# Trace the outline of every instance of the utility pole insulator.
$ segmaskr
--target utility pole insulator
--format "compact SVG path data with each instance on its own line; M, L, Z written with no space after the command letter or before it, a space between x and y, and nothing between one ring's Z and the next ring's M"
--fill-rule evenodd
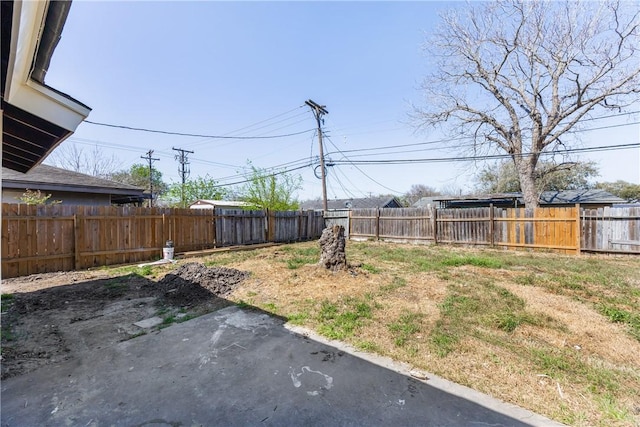
M326 175L324 159L323 146L323 137L322 128L321 124L322 116L328 113L325 106L320 105L310 99L304 102L311 108L317 123L319 144L320 160L321 178L322 182L323 204L323 210L326 212L328 208L326 186Z

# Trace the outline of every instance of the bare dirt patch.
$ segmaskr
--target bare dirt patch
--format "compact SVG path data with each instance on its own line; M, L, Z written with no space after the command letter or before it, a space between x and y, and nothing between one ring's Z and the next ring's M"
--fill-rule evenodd
M157 330L174 322L178 322L229 305L225 297L249 276L247 272L224 267L208 268L199 263L187 263L168 273L158 281L135 273L81 272L43 274L7 280L2 285L3 300L2 321L2 379L26 373L42 366L73 358L81 352L98 349ZM151 328L144 328L133 324L155 316L162 318L161 324Z

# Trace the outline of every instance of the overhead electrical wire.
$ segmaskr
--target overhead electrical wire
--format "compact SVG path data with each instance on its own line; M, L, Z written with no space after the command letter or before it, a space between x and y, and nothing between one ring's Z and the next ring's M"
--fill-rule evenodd
M243 127L230 132L227 135L236 133L244 130L249 129L255 126L285 115L304 107L306 106L302 104L297 107L294 108L285 112L278 114L275 115L268 118ZM293 117L297 117L297 114L296 116Z
M510 154L500 154L498 155L492 155L461 157L414 159L396 159L374 160L352 160L347 158L346 160L332 160L331 162L336 165L344 164L352 166L373 182L394 193L398 193L398 191L385 186L374 179L360 169L357 165L392 165L430 163L452 163L473 161L503 159L511 158ZM274 170L280 168L284 168L283 170L273 173L273 175L278 175L312 166L317 162L307 159L300 159L265 169L267 170ZM568 153L591 152L612 151L640 147L640 143L634 143L630 144L622 144L610 146L604 146L564 150L560 153L568 152ZM244 175L236 175L217 179L218 182L244 177ZM250 181L251 180L241 180L241 181L222 184L218 186L224 186L233 185ZM540 154L546 156L558 154L558 152L544 152ZM528 155L528 153L524 153L523 156Z
M395 159L375 160L371 159L353 160L347 157L345 153L361 153L373 151L390 150L405 147L422 146L455 141L473 140L473 137L462 137L407 144L398 144L380 147L345 150L340 150L327 134L328 139L336 150L326 154L326 156L340 153L345 160L334 161L333 164L348 164L357 169L368 178L377 184L393 192L398 192L381 184L363 172L356 164L407 164L414 163L471 161L509 158L509 154L462 157L457 157L422 159ZM85 120L85 122L96 125L145 132L211 139L231 139L238 140L261 139L273 139L294 136L316 131L316 128L303 131L281 135L263 135L251 136L211 135L175 132L116 125ZM316 163L312 155L306 159L298 159L268 168L274 171L273 175L277 175L291 171L311 167ZM540 153L544 155L573 152L604 151L633 148L640 144L624 144L613 146L605 146ZM71 137L70 141L82 144L91 144L131 151L139 151L138 147ZM239 131L248 129L286 115L304 107L302 105L290 110L230 132L235 133ZM621 127L633 125L640 122L632 122L585 129L576 129L566 133L577 133ZM200 159L193 159L194 162L229 168L244 169L244 167ZM640 111L635 111L580 120L580 123L640 113ZM262 129L307 114L304 112L275 122L269 125L262 126L254 130ZM247 176L241 174L237 174L221 178L218 181L226 181ZM369 155L399 154L404 152L423 151L427 150L408 150L388 153L373 153ZM294 125L306 120L301 120L270 131L271 132ZM251 180L242 180L221 185L220 186L233 185ZM157 153L172 157L172 153L157 151ZM350 157L364 157L364 155L350 155ZM278 168L285 168L280 171L275 171ZM436 150L449 147L443 147Z
M288 137L299 135L313 131L315 129L310 129L298 132L280 135L260 136L231 136L217 135L199 134L176 132L134 127L96 122L84 120L85 123L107 127L124 129L136 131L172 135L190 137L217 139L268 139Z
M417 143L401 144L397 144L379 147L365 148L346 150L340 150L340 153L350 153L374 151L386 150L398 148L431 145L456 141L474 140L474 137L464 136L466 137L448 138ZM640 124L640 121L597 127L578 130L572 130L565 132L572 134L613 128L629 126ZM453 149L461 148L461 146L455 147L442 147L448 149L455 148ZM326 155L334 154L337 152L330 152ZM385 154L394 154L392 153L382 153ZM470 144L467 146L471 146L475 144ZM419 152L424 150L415 150ZM411 151L403 151L406 152L413 152Z
M352 198L356 198L355 194L345 187L342 182L338 177L338 173L342 174L344 178L355 190L356 191L364 196L366 194L359 189L357 187L340 168L334 168L331 170L336 172L332 175L331 173L328 177L330 178L334 175L335 175L335 179L339 182L338 183L345 193L349 195Z
M302 114L308 114L305 112L271 123L267 125L245 131L244 133L236 134L233 131L223 135L224 137L233 136L239 137L246 136L247 133L252 132L256 132L257 130L267 128L286 121L294 119ZM282 129L290 127L294 125L309 120L298 120L298 121L273 129L268 130L259 134L254 135L250 138L243 138L248 140L260 139L264 136ZM205 137L199 141L188 143L187 146L194 148L211 142L212 138ZM216 148L221 148L237 142L239 138L224 138L230 142L216 144Z
M287 173L305 168L312 165L308 163L291 169L286 169L281 171L264 174L259 175L262 177L269 177L281 175ZM224 184L215 185L216 188L246 183L251 181L254 179L248 178L243 180Z
M346 162L350 164L355 168L362 174L370 180L383 188L387 189L393 193L401 193L398 191L390 188L381 183L374 179L359 168L345 156L343 157L348 160ZM325 138L340 152L338 148L329 137ZM336 162L331 162L334 163L338 163Z
M372 160L334 160L333 163L338 164L369 164L367 165L382 164L388 165L395 164L432 163L444 162L449 163L485 160L505 159L512 158L512 154L498 154L494 155L471 156L463 157L433 158L411 159L394 159ZM622 144L607 146L590 147L582 148L568 149L556 152L542 152L538 155L545 156L566 153L597 152L610 151L635 148L640 147L640 143L633 143L629 144ZM524 157L533 153L523 153L515 156Z

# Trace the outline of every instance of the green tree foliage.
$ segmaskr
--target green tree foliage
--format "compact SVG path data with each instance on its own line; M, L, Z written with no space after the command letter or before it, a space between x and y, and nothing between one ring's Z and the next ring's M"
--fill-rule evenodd
M276 175L251 165L251 174L247 178L249 181L242 189L240 193L242 200L250 204L253 208L260 209L267 209L276 211L299 210L299 201L294 197L295 192L301 188L302 184L302 178L298 175L291 175L287 173L283 173Z
M163 200L173 207L181 207L185 208L192 203L199 199L216 200L222 200L226 198L228 194L227 190L219 186L217 182L207 174L205 177L199 177L187 180L184 185L180 182L171 184Z
M614 182L603 182L595 184L595 188L601 189L609 192L612 194L631 202L632 201L640 201L640 184L636 184L630 183L622 180L618 180Z
M63 202L57 200L50 201L48 200L53 196L50 194L45 194L38 190L34 191L34 190L27 189L25 193L19 198L22 202L28 205L45 205L49 201L49 205L50 204L58 204Z
M141 164L133 164L129 170L120 170L109 175L109 179L118 182L144 188L149 190L149 170L148 166ZM152 169L152 181L154 194L163 194L168 190L168 186L162 179L162 173L156 169Z
M594 162L585 162L554 164L550 162L540 162L536 171L535 178L537 192L587 189L594 187L590 180L598 175L598 170ZM477 176L477 188L480 193L487 193L520 192L521 188L519 178L514 163L510 161L505 161L484 168Z
M108 177L110 180L143 188L149 191L150 189L149 170L148 166L141 164L133 164L129 170L122 170L112 173ZM168 186L162 179L162 173L156 169L152 169L152 179L154 200L156 200L167 192Z

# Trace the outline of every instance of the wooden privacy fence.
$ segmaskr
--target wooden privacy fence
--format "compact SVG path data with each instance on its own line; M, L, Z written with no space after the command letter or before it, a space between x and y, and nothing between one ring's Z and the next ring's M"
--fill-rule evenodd
M580 253L580 227L579 206L563 208L537 208L533 209L517 208L498 208L492 207L482 208L446 209L412 208L356 209L351 212L350 223L350 237L355 239L364 238L441 243L496 246L511 248L525 248L550 249L567 253Z
M325 227L331 227L335 225L342 226L345 228L345 237L349 237L350 209L337 209L335 210L329 210L324 213L325 223Z
M163 248L168 240L172 240L176 252L201 250L224 246L272 242L287 242L319 238L324 226L323 214L316 212L282 212L210 210L93 206L2 204L2 230L1 235L2 277L6 278L53 271L67 271L107 265L139 262L155 259L161 256Z
M582 240L582 246L583 250L598 252L640 254L640 207L623 207L617 208L606 207L597 209L586 209L581 212L581 220L583 229Z

